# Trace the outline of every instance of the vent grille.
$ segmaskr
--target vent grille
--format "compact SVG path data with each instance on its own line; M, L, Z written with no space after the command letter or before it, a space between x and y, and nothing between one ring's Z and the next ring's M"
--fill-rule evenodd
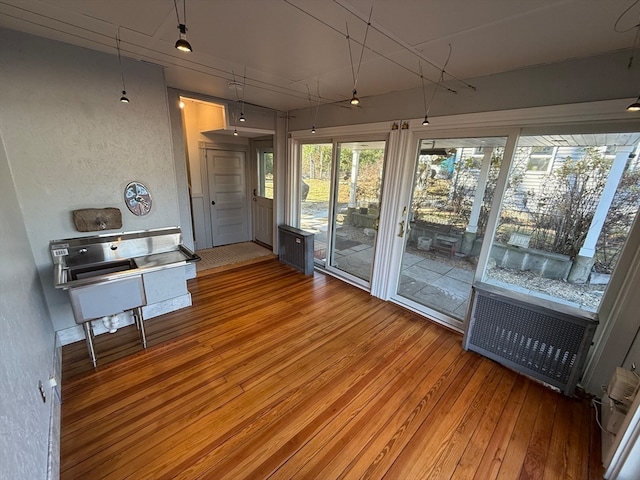
M279 245L279 258L280 262L287 264L301 271L307 275L312 275L314 267L314 234L286 225L281 225L278 227Z
M586 356L597 325L595 315L568 307L552 309L532 303L533 297L525 297L528 301L515 298L512 292L504 291L497 294L496 289L486 290L474 286L473 299L471 313L464 341L464 348L475 351L509 367L561 389L567 396L572 394L582 373Z

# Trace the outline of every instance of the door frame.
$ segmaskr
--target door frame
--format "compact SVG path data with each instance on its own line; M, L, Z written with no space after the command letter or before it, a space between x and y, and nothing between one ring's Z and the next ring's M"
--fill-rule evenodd
M371 280L368 282L339 269L330 266L329 252L332 248L333 242L333 220L335 213L335 199L336 191L335 178L338 167L337 162L337 145L341 143L375 141L385 141L385 147L382 184L381 210L379 216L380 225L383 221L383 213L386 201L385 192L391 192L386 189L387 166L390 157L389 150L392 135L399 127L399 122L381 122L373 124L359 125L345 127L333 127L321 129L317 129L317 133L312 137L306 132L290 132L289 142L291 163L290 168L290 179L294 184L292 191L295 192L291 200L290 217L293 226L300 227L300 190L299 186L301 178L301 148L303 144L333 144L332 155L329 215L327 235L328 242L327 247L328 254L326 266L317 268L348 283L371 292L375 281L379 253L379 233L376 239L372 268Z
M206 244L202 246L199 245L199 249L207 249L213 247L213 237L211 219L211 199L208 182L209 176L206 155L207 150L236 152L245 153L245 196L246 202L249 202L251 173L247 159L249 155L249 145L230 144L203 142L199 142L200 164L200 173L203 193L203 206L204 232ZM247 204L249 235L252 239L253 236L253 219L251 209Z

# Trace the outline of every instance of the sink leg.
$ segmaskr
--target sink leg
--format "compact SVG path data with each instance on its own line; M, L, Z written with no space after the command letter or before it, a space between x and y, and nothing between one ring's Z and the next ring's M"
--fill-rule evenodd
M142 313L142 309L143 308L139 307L134 310L134 314L137 326L139 330L142 343L145 350L147 347L146 335L144 327L144 322Z
M95 369L97 366L96 358L92 338L92 332L91 321L83 322L83 326L85 331L85 337L87 345L91 360Z

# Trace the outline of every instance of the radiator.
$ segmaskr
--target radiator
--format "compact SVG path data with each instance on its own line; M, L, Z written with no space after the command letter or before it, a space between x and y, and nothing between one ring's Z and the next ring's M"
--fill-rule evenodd
M314 234L286 225L278 225L279 255L280 262L287 264L301 271L306 275L312 275L314 268Z
M485 284L473 286L472 296L463 343L465 349L477 352L506 366L557 388L567 395L572 395L582 375L587 354L598 323L597 314Z

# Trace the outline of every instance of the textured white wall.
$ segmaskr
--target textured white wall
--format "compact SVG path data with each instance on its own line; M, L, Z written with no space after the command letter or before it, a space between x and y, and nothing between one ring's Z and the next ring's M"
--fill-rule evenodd
M122 58L129 105L120 103L121 83L117 57L0 28L1 91L0 128L4 136L8 162L13 172L18 198L32 251L42 282L55 331L75 325L66 293L52 288L52 265L48 249L49 240L90 235L77 232L72 222L71 210L84 208L119 207L123 215L122 231L129 231L180 225L177 184L163 71L159 67ZM125 185L132 180L140 180L148 186L153 195L153 211L145 217L136 217L126 209L122 198Z
M44 404L38 392L38 381L42 381L46 386L53 369L54 333L45 302L35 263L30 249L2 139L4 132L0 130L0 245L0 354L0 479L46 479L49 430L53 398L51 388L46 388L47 400Z

